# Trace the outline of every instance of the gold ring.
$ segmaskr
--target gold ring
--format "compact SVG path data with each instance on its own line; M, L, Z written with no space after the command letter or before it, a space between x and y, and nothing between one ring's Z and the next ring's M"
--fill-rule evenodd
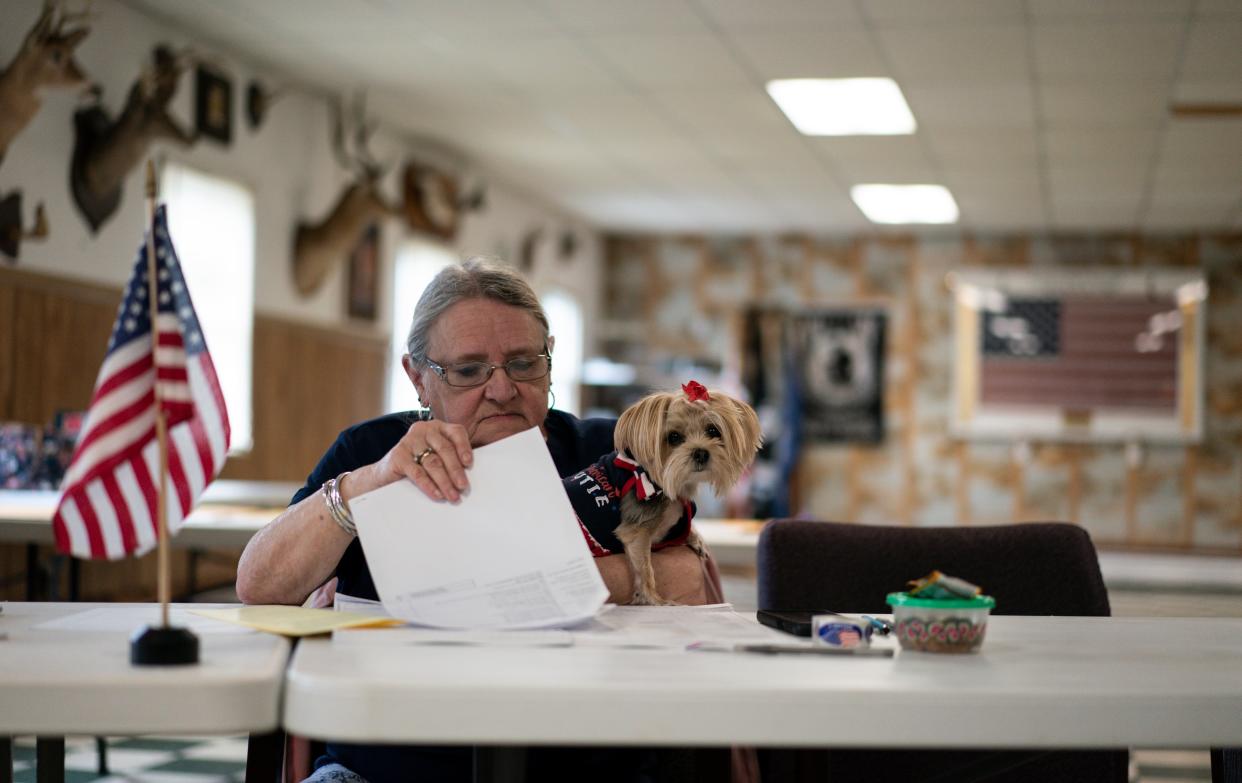
M424 458L431 454L435 453L434 449L429 446L416 455L414 462L421 467Z

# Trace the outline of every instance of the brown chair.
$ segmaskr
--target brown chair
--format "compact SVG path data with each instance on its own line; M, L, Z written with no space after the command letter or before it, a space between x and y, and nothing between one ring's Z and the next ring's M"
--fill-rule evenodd
M823 610L887 613L886 593L904 589L907 581L937 569L982 586L998 601L994 614L1109 616L1109 601L1093 544L1083 528L1066 523L1029 523L990 527L914 528L778 519L768 524L760 535L757 553L759 609L790 611ZM878 749L874 750L774 750L760 752L763 780L865 781L869 783L931 781L1057 781L1061 783L1124 783L1128 777L1128 750L1087 751L937 751Z

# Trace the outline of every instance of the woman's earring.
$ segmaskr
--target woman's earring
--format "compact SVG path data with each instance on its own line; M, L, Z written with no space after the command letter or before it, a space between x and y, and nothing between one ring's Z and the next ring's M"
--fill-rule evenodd
M551 401L549 405L549 409L555 408L556 403L556 399L554 391L549 387L549 394L551 397Z

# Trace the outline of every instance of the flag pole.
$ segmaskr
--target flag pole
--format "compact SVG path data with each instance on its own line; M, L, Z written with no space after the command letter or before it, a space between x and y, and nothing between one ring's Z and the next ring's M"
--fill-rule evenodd
M146 177L145 188L147 213L146 252L148 276L148 303L151 331L153 364L156 372L154 387L154 400L160 469L157 493L157 591L161 609L161 627L169 627L170 580L167 514L167 489L168 455L166 424L158 375L158 362L154 360L158 355L158 294L157 271L154 248L155 215L157 195L157 184L155 166L152 160L148 159L146 165Z
M156 205L157 190L155 164L149 158L146 167L147 225L145 248L148 283L148 310L151 322L152 356L155 379L153 384L160 469L157 497L157 556L158 560L157 587L161 610L160 626L144 626L130 638L130 663L137 665L173 665L199 663L199 640L189 629L171 626L169 620L170 587L169 538L167 519L167 496L168 454L167 429L158 374L159 329L158 324L158 273L155 255Z

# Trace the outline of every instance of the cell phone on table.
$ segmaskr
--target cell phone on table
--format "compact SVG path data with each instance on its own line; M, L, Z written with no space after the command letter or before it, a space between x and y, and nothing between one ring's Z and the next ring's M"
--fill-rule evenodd
M831 612L758 610L756 614L758 621L762 624L793 635L808 638L812 636L812 618L817 614L831 614Z

